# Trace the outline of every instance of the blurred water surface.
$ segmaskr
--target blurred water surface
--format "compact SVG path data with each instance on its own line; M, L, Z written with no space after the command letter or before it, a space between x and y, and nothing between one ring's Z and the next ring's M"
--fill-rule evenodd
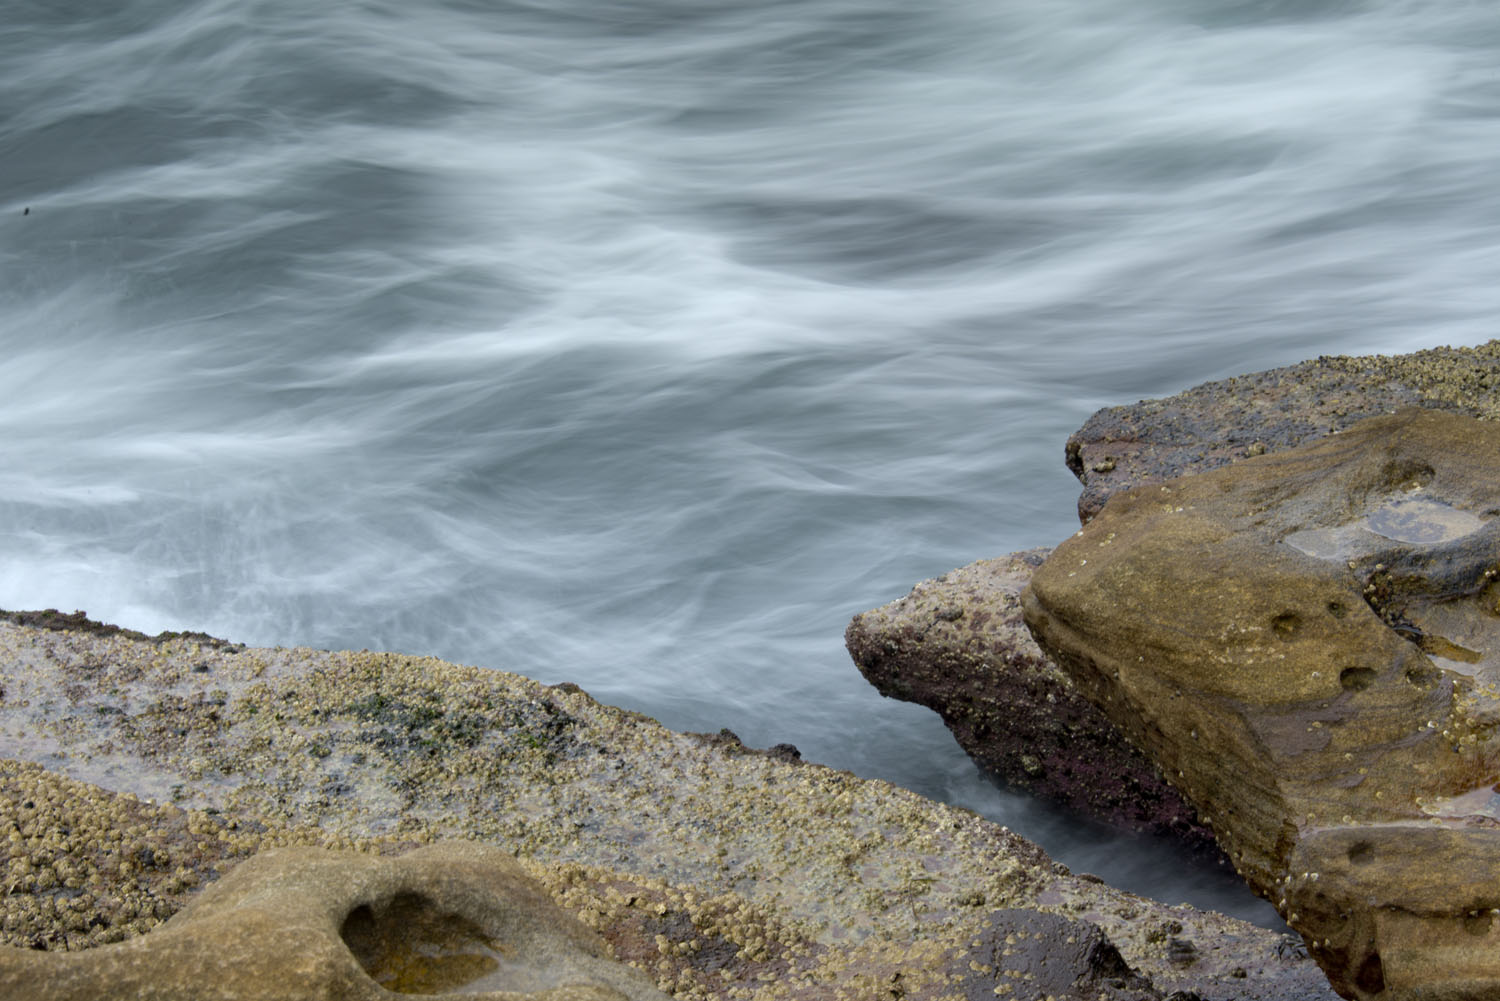
M796 743L808 757L974 807L1037 837L1058 856L1143 891L1265 917L1237 888L987 787L928 711L880 699L858 676L840 645L846 619L956 565L1065 537L1077 489L1061 463L1062 440L1096 408L1325 353L1392 352L1488 339L1499 304L1500 7L1388 0L931 1L859 0L339 0L121 0L108 11L74 0L8 0L0 26L0 518L0 606L77 608L140 629L197 628L252 643L401 649L577 684L684 730L732 727L750 744Z

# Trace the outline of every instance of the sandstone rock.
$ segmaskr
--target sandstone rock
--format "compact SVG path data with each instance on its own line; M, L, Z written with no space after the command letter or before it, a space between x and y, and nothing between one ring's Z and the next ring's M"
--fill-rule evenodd
M1085 487L1077 503L1082 522L1093 518L1112 494L1132 487L1207 470L1245 457L1290 449L1363 420L1414 405L1487 418L1500 418L1500 398L1491 387L1500 387L1500 340L1471 348L1439 348L1401 356L1323 357L1287 367L1208 383L1167 398L1100 410L1068 439L1066 462Z
M922 1001L989 995L1012 980L976 954L1003 910L1066 918L1076 934L1094 925L1157 992L1194 991L1213 1001L1311 1001L1333 996L1311 961L1282 953L1280 935L1220 915L1160 904L1068 873L1033 844L975 815L879 782L746 749L737 741L675 734L645 717L598 704L574 686L546 686L516 675L391 654L245 648L188 637L146 639L101 630L39 628L0 621L0 753L28 758L53 770L0 761L0 861L9 895L0 895L0 941L76 951L118 913L108 901L129 896L131 942L151 914L171 913L194 893L183 882L212 882L215 852L239 853L286 839L337 839L375 851L412 839L459 838L503 846L567 910L605 938L617 960L638 967L674 996L719 1001L816 1001L893 998ZM1182 967L1168 955L1172 936L1199 943L1201 959ZM99 830L119 818L124 857ZM151 866L121 866L150 849Z
M862 673L883 694L937 710L966 752L1005 783L1125 828L1174 832L1196 847L1212 840L1192 809L1041 652L1020 622L1018 596L1046 550L1035 550L970 565L918 585L909 596L854 617L845 633L846 646ZM1304 444L1368 417L1413 405L1500 418L1500 405L1488 390L1492 379L1500 386L1500 340L1474 348L1440 348L1399 357L1326 357L1283 368L1206 384L1168 398L1100 410L1067 442L1067 463L1085 486L1079 500L1080 517L1087 522L1113 493Z
M1500 774L1500 488L1500 426L1435 410L1414 409L1368 421L1299 449L1271 453L1199 475L1122 492L1037 570L1023 598L1026 623L1059 665L1193 800L1252 886L1276 903L1343 996L1364 999L1500 997L1500 799L1492 788Z
M1020 593L1048 550L1033 550L998 559L981 561L917 585L908 596L854 617L845 633L846 646L862 673L883 695L922 704L938 712L966 753L1009 785L1126 829L1174 833L1196 849L1212 849L1212 834L1196 821L1196 812L1159 772L1038 648L1021 620Z
M0 997L79 1001L140 998L156 1001L305 1001L319 998L360 1001L416 994L436 998L470 997L512 1001L664 1001L665 997L640 972L611 961L600 938L564 911L501 849L450 841L420 849L395 859L306 848L276 849L251 858L211 887L155 932L119 944L71 953L0 948Z

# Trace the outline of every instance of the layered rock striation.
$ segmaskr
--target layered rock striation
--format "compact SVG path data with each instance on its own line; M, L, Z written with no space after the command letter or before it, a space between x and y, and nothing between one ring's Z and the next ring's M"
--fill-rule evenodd
M1500 996L1500 813L1500 613L1500 426L1447 412L1414 409L1364 421L1310 445L1255 457L1195 476L1142 485L1118 494L1036 571L1022 599L1026 622L1052 659L1194 801L1251 886L1277 904L1342 995L1356 999L1476 999Z

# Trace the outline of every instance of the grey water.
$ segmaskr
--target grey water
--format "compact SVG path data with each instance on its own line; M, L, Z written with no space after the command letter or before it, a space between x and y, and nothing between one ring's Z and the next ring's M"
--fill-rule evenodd
M197 629L251 643L399 649L569 682L682 730L734 729L750 744L796 743L806 757L969 806L1040 840L1057 858L1173 903L1184 899L1265 920L1266 910L1232 882L1184 865L1169 847L1128 843L987 785L929 711L878 697L841 649L846 620L953 566L1064 538L1076 525L1062 442L1094 409L1321 354L1391 352L1487 340L1500 313L1500 7L1376 0L1018 0L1000 5L969 0L346 0L318 5L282 0L0 0L0 607L77 609L142 630Z

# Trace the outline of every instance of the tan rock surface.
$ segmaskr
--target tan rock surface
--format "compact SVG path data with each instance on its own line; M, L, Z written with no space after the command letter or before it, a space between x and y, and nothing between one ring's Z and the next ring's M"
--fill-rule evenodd
M907 596L854 617L845 632L846 648L866 679L883 695L928 706L938 712L966 753L1008 785L1124 829L1174 834L1192 848L1217 852L1211 833L1197 822L1196 811L1142 754L1039 648L1022 621L1020 594L1049 551L1031 550L991 560L983 560L917 584Z
M185 810L188 828L233 838L256 826L352 839L468 839L506 847L569 911L608 940L617 958L641 968L677 998L844 1001L902 997L914 1001L990 996L1002 981L1023 998L1043 974L1006 966L1006 909L1043 913L1099 927L1128 963L1156 984L1145 996L1188 988L1213 1001L1327 997L1321 975L1272 932L1184 907L1169 907L1067 874L1035 846L967 811L933 803L904 790L816 766L787 763L731 743L672 733L643 717L602 706L571 686L547 687L510 674L388 654L248 649L195 636L152 641L123 634L0 623L0 753L24 757L113 791L159 800L152 810ZM8 866L51 867L60 806L48 800L50 812L21 816L13 827ZM1198 943L1195 961L1184 964L1173 939ZM35 885L22 896L52 901L52 889Z
M470 997L498 1001L654 1001L665 998L642 973L610 960L604 941L563 910L502 850L471 843L446 842L390 858L313 848L276 848L252 857L207 889L155 932L120 943L72 953L0 948L0 997L78 1001L135 998L157 1001L309 1001L372 1001L416 994L436 998Z
M1366 422L1311 445L1117 495L1084 530L1054 550L1023 597L1027 622L1047 652L1194 800L1252 886L1276 902L1344 996L1368 999L1500 997L1500 881L1500 812L1492 786L1500 772L1500 583L1500 426L1438 411L1412 410Z

